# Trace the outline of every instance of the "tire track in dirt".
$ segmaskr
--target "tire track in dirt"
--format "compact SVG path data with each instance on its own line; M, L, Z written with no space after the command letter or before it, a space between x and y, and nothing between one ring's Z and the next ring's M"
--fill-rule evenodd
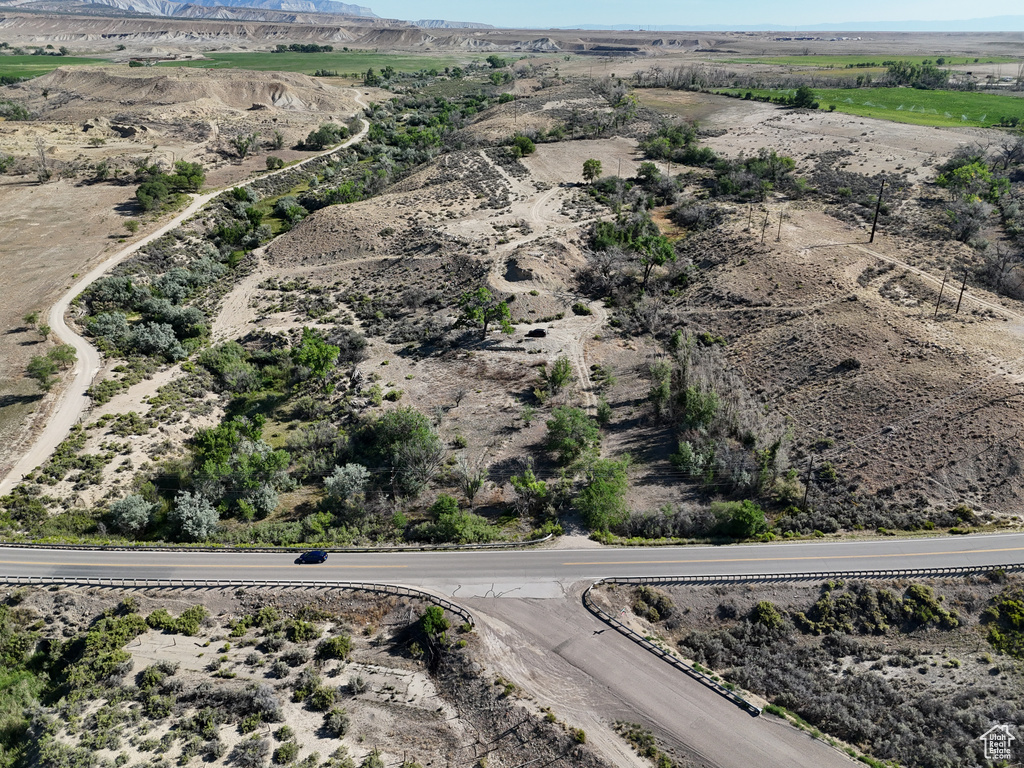
M591 314L580 316L574 315L564 327L549 330L549 337L563 343L563 348L574 369L583 406L587 411L596 408L597 400L593 391L593 385L586 359L586 340L594 336L604 325L607 319L607 314L600 301L584 302L591 310ZM553 201L562 188L555 185L542 193L530 207L529 221L546 229L516 239L502 245L495 252L499 256L494 259L488 280L492 286L508 293L523 294L536 288L514 284L505 279L502 272L506 264L504 254L513 252L525 244L550 235L567 233L571 230L578 229L590 223L593 219L562 224L542 215L554 206ZM482 151L481 155L510 186L511 191L522 194L527 201L537 191L525 183L513 178ZM548 292L570 308L577 300L567 294L561 295L557 292Z

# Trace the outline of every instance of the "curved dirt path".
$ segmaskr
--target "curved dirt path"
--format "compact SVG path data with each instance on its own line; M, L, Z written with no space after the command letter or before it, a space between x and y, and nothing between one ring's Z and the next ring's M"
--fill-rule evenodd
M570 222L561 222L556 219L560 199L558 195L564 187L554 186L539 193L532 183L515 178L482 151L480 155L509 186L510 192L520 197L519 209L528 206L526 220L541 229L503 244L493 250L494 259L489 276L490 285L506 293L525 294L535 287L530 283L522 284L506 280L503 273L506 265L505 255L513 252L530 242L550 236L565 236L568 231L580 228L594 221L596 217ZM586 356L586 343L605 325L607 314L601 301L587 301L582 297L577 300L591 308L591 315L577 316L572 314L564 326L548 329L549 337L563 344L576 376L576 383L584 409L594 409L597 404ZM576 299L560 291L547 291L561 300L568 308Z
M91 284L137 251L175 228L220 194L250 183L252 178L241 183L201 195L194 195L191 203L186 209L155 231L111 256L81 278L51 307L46 320L59 342L73 346L77 355L72 379L64 389L43 430L0 483L0 496L9 493L22 478L42 463L63 440L91 404L87 391L101 367L102 357L98 349L69 327L65 321L65 315L72 301ZM369 123L361 117L362 127L359 132L341 145L317 154L291 166L262 175L260 179L288 171L361 141L369 129ZM367 105L358 91L354 89L356 103L365 109Z

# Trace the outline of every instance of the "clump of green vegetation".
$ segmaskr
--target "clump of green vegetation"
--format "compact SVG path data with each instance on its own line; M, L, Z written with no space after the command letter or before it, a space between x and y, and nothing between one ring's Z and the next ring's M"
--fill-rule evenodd
M983 611L982 618L988 625L987 640L995 649L1012 657L1024 660L1024 589L1018 587L1003 592L995 598L990 606Z
M613 729L633 747L638 754L652 761L656 768L684 768L684 763L676 762L666 753L661 750L652 732L648 729L643 728L640 724L621 721L616 721L613 725Z
M960 626L956 612L947 610L941 606L942 598L936 595L931 587L912 583L902 598L888 589L877 589L865 583L855 583L846 587L840 582L827 582L822 595L808 612L796 612L793 616L796 627L802 631L817 635L838 633L853 634L884 634L892 628L916 627L931 624L947 630Z
M180 634L193 636L198 634L203 620L210 614L203 605L194 605L184 611L176 618L172 617L164 608L157 609L146 617L145 622L151 628L158 629L171 634Z
M636 615L641 616L654 623L670 618L675 610L675 606L670 596L656 589L645 586L638 586L635 591L632 609Z

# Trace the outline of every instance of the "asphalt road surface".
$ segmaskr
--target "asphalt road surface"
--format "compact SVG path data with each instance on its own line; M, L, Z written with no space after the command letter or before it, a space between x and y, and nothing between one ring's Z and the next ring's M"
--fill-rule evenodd
M1024 533L968 536L694 547L557 549L379 553L333 553L324 564L295 565L295 554L227 552L161 552L0 549L0 575L67 577L95 576L136 579L347 581L382 582L429 588L458 598L477 596L560 597L573 582L612 576L641 576L759 574L998 565L1024 561Z

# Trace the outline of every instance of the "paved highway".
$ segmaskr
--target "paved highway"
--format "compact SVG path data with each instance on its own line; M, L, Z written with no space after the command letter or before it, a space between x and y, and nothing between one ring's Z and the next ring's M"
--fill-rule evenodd
M58 577L96 576L137 579L374 581L425 587L456 596L559 597L567 585L578 581L614 576L763 574L966 566L974 567L1024 562L1024 533L969 536L695 547L552 549L383 553L334 553L325 564L298 566L293 555L284 553L95 551L0 548L0 575Z

